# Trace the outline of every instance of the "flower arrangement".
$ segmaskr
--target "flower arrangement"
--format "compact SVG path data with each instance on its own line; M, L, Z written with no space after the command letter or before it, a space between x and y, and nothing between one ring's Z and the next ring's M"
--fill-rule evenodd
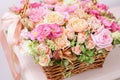
M21 3L22 7L17 7L15 6L10 8L11 12L7 13L2 17L4 26L9 25L9 26L6 31L7 33L8 41L12 44L18 47L22 52L22 53L31 55L34 59L35 63L39 63L42 66L52 66L53 64L62 65L67 65L73 61L77 60L81 62L83 62L87 64L91 64L94 63L95 58L95 55L99 54L103 54L109 52L116 45L120 44L120 25L119 25L117 20L113 15L108 9L108 7L104 4L98 3L94 3L90 0L47 0L36 2L29 2L26 8L25 12L22 9L26 7L22 4L24 4L27 2L25 0L21 0ZM24 17L20 16L22 12L23 11L24 12Z

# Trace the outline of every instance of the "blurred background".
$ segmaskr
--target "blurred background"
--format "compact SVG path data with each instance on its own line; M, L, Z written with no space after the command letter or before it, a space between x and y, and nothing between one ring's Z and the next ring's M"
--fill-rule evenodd
M11 73L9 69L8 64L3 53L3 51L1 45L0 46L0 80L13 80L12 77ZM0 18L3 14L3 13L7 12L10 6L17 5L19 5L19 1L21 0L2 0L0 3ZM98 1L106 4L110 7L108 8L112 8L119 7L120 5L120 0L100 0ZM34 1L36 0L31 0Z

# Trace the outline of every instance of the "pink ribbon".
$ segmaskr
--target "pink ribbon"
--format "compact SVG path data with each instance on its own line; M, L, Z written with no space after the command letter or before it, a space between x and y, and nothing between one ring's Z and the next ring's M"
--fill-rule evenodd
M20 72L17 72L16 67L15 65L19 66L20 69L20 64L18 59L16 55L12 49L14 45L15 45L19 42L21 29L22 29L22 26L19 21L20 21L20 16L10 12L6 13L2 18L2 28L0 30L0 41L3 47L5 55L9 64L9 66L13 75L14 79L15 80L21 80L21 76ZM4 34L6 29L7 29L7 35Z

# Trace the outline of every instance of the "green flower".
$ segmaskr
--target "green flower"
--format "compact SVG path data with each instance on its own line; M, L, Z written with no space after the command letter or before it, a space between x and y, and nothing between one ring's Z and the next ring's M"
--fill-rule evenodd
M119 39L120 39L120 32L116 31L118 32L114 32L113 31L112 36L114 40Z
M53 51L55 51L57 48L56 44L51 40L46 40L46 43L49 48Z

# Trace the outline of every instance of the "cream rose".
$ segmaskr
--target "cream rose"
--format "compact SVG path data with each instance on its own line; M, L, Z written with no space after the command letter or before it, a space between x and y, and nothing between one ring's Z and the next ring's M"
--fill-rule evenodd
M67 40L67 36L63 34L62 36L56 39L55 38L55 42L58 47L56 48L60 49L64 49L66 47L70 46L70 42Z
M63 25L64 23L64 16L58 12L51 12L47 14L44 18L44 22L47 23L51 23L49 24L53 23L56 23L60 25Z
M80 44L84 43L87 37L86 37L85 33L78 33L77 39L77 43L81 43Z
M76 17L71 18L68 22L68 27L70 27L73 31L77 32L81 32L86 30L88 27L87 21L84 19L80 19Z
M93 49L95 46L94 42L92 40L88 40L85 44L87 49Z
M95 17L90 17L92 18L88 18L87 22L88 22L89 27L92 28L93 31L96 31L98 29L102 26L100 21Z
M39 59L39 64L42 66L48 66L50 62L50 58L49 55L42 55L44 56L40 56Z

